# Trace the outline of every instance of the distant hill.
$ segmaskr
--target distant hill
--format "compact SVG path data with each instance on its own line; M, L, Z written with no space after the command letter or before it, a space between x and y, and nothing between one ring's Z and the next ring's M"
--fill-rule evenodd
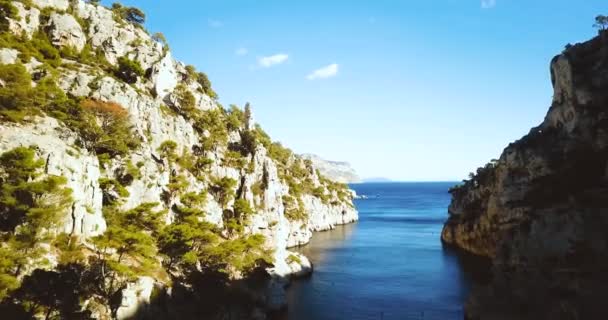
M388 182L394 182L391 179L383 177L372 177L370 178L365 178L360 182L365 183L371 183Z
M302 154L301 157L305 159L311 160L314 166L326 177L331 180L342 183L356 183L361 182L361 179L356 172L351 166L348 162L332 161L324 159L316 155L312 154Z

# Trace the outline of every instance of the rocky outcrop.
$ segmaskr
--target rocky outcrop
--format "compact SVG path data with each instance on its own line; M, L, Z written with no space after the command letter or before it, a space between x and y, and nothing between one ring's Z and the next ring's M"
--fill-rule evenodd
M30 37L37 31L40 24L40 10L34 7L26 9L25 4L18 2L13 2L13 5L17 8L18 12L18 19L14 19L10 21L10 29L12 33L19 34L24 34Z
M443 229L442 240L446 243L475 254L492 258L494 262L494 278L487 290L474 291L468 310L471 318L492 319L509 314L513 318L578 318L595 319L607 315L598 303L598 285L607 283L602 271L608 266L608 238L605 233L608 221L608 105L608 33L604 32L594 39L569 47L551 61L551 75L554 91L552 104L543 122L524 137L508 146L499 158L477 171L470 180L451 190L452 200L449 208L450 216ZM561 304L560 310L550 310L550 305Z
M334 181L341 183L356 183L361 182L361 179L356 172L351 166L348 162L344 162L332 161L326 160L316 155L312 154L302 154L301 156L305 159L312 161L313 165L320 171L322 175Z
M72 15L68 14L64 14L52 13L49 18L48 24L46 27L53 45L60 47L70 47L79 51L83 49L87 40L80 25Z

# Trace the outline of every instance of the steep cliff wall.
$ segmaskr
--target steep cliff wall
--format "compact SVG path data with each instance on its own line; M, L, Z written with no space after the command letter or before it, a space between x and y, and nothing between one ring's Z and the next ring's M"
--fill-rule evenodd
M451 190L452 201L449 207L450 216L444 227L441 238L444 242L475 254L494 258L494 279L486 291L475 291L468 309L472 318L491 319L500 317L547 319L601 318L607 314L598 303L601 284L607 283L602 275L607 265L608 239L605 232L608 220L608 33L602 32L599 36L587 42L571 46L551 61L551 76L554 89L553 101L544 121L519 140L509 145L498 159L480 169L467 181Z
M43 175L63 176L72 192L70 209L65 211L56 231L75 237L92 251L89 239L103 234L110 227L104 213L110 202L123 212L153 203L167 225L179 220L186 207L204 212L202 219L216 226L224 239L228 240L249 235L264 235L264 248L272 249L272 267L268 269L273 276L285 277L311 267L305 257L287 251L288 247L308 243L313 231L325 230L359 219L349 190L318 175L317 168L270 139L252 119L250 110L224 109L193 68L173 59L170 51L161 36L152 36L138 24L127 21L119 14L121 8L110 9L83 1L52 0L8 1L16 11L5 16L8 28L0 42L0 63L5 66L22 65L31 77L35 92L50 80L65 93L68 106L118 107L125 110L134 143L131 149L117 153L103 152L104 147L91 147L89 132L72 118L81 113L80 108L57 111L56 105L35 110L2 105L3 117L0 123L0 154L21 146L35 146L36 157L45 161ZM144 276L124 289L122 306L118 310L118 318L125 318L137 311L136 301L149 301L149 297L137 298L133 292L151 294L154 281ZM193 194L204 194L204 201L195 205L189 200ZM1 87L10 85L8 76L2 75ZM51 249L49 256L55 266L57 258ZM102 128L104 119L97 117L94 121ZM279 286L272 296L281 295L283 288ZM47 40L54 48L40 48Z

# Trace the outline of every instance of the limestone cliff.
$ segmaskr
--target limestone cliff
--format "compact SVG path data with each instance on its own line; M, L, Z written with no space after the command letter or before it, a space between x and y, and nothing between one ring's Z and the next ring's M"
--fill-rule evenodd
M302 154L301 156L305 159L312 161L313 165L318 168L322 175L334 181L341 183L356 183L361 182L361 179L356 172L352 166L347 162L334 161L326 160L316 155L312 154Z
M498 159L481 168L467 181L451 190L452 201L449 207L450 216L444 227L441 238L446 243L475 254L492 258L494 262L494 278L486 289L474 291L467 310L471 319L597 319L606 317L605 308L598 303L606 281L603 270L608 266L608 238L605 231L608 226L608 96L608 33L602 32L599 36L587 42L568 47L551 61L551 76L554 92L552 104L543 122L518 141L510 144Z
M165 223L172 224L185 202L184 194L206 193L206 201L197 208L206 213L204 219L221 229L227 239L233 238L226 223L234 223L235 203L243 199L254 212L244 221L239 220L243 235L264 234L265 247L273 250L273 266L268 269L273 277L283 278L311 267L305 257L287 251L288 247L308 243L313 231L332 229L338 224L350 223L358 219L350 191L326 179L301 157L271 141L247 113L235 108L226 111L217 101L212 93L193 77L193 69L174 59L167 45L157 36L152 36L140 26L117 17L116 11L90 2L61 0L33 0L29 1L8 1L16 10L15 14L6 18L9 32L26 42L45 37L62 56L52 58L23 52L30 47L7 41L0 42L0 65L22 64L31 76L33 87L52 76L59 88L73 101L92 101L119 105L126 110L134 137L142 143L125 154L108 157L91 150L78 130L51 112L37 112L19 122L3 120L0 124L0 153L22 146L36 146L36 156L45 161L45 174L64 176L72 193L73 204L63 218L58 231L77 237L86 245L91 237L103 234L108 226L102 212L108 197L120 198L120 209L126 211L148 203L157 203L156 209L166 211ZM141 301L149 301L153 287L167 284L142 277L124 289L121 306L117 312L118 318L127 318L137 311ZM133 77L134 81L124 81L126 75L119 68L130 60L141 67L142 73ZM282 285L272 286L270 301L279 307L284 301ZM202 163L198 175L184 159ZM107 187L108 182L129 181L122 186L127 192L120 192L118 185ZM217 191L219 181L235 181L221 192ZM163 153L167 146L178 156L170 157ZM226 192L234 196L224 198ZM222 132L220 138L214 130ZM103 312L94 314L105 317ZM6 78L0 84L4 88Z

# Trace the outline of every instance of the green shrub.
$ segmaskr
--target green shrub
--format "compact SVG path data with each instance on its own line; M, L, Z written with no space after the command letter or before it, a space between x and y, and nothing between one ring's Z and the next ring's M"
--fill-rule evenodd
M234 198L235 194L234 188L236 187L237 181L231 178L227 177L221 178L213 178L211 182L210 190L212 194L216 197L217 201L224 207Z
M112 205L117 203L121 198L128 197L130 194L126 188L118 181L114 179L108 178L100 178L99 181L100 188L102 189L103 195L103 201L104 205Z
M159 32L157 32L153 34L152 37L153 40L162 44L166 47L168 44L167 40L163 33Z
M209 131L209 137L202 137L201 140L202 148L206 151L214 151L218 146L227 145L228 139L228 131L226 125L224 111L219 108L201 112L200 114L195 120L194 125L195 129L200 132Z
M184 175L171 175L170 181L168 185L167 186L171 195L175 195L181 193L189 187L189 183Z
M126 7L118 3L112 3L112 10L116 17L120 17L119 18L136 25L142 25L145 21L145 13L141 10L135 7Z
M191 207L202 206L206 203L207 197L207 193L203 192L198 193L194 192L190 192L181 196L181 202L186 206Z
M124 167L121 167L119 171L119 177L118 179L121 184L127 186L131 185L134 180L137 180L141 178L141 173L138 167L135 166L131 161L127 161Z
M125 56L118 58L118 65L115 71L115 75L120 79L127 83L132 84L137 82L138 78L144 76L144 72L139 62L134 60L131 60Z
M8 32L10 24L8 19L16 19L18 14L18 9L14 6L13 6L11 2L6 0L2 0L1 2L0 0L0 32Z
M53 46L45 33L38 31L32 35L32 39L28 39L26 35L16 36L9 32L0 32L0 47L16 49L16 50L20 51L19 57L21 61L25 63L29 62L32 57L36 58L37 60L46 64L50 67L55 68L61 65L61 57L59 51Z
M249 204L248 200L242 199L237 199L234 204L233 206L233 210L235 218L239 219L240 222L242 222L255 213L254 211Z
M141 142L138 136L133 134L128 112L123 107L116 103L88 99L81 102L80 106L81 110L75 119L69 119L80 132L86 147L95 151L98 155L106 153L113 157L119 155L125 155L140 146Z
M20 275L27 270L26 265L39 262L47 251L41 244L50 240L49 231L56 227L72 203L71 190L65 186L67 180L63 177L48 175L41 179L41 175L44 165L44 160L36 158L34 147L19 147L0 154L0 230L3 244L0 248L0 300L18 286Z
M247 159L242 157L241 153L235 151L229 150L224 153L222 165L235 168L240 169L244 168L247 162Z
M20 64L14 64L10 65L0 65L0 78L5 85L0 86L0 114L2 118L9 121L18 122L22 121L26 116L40 113L35 108L31 108L33 101L32 96L33 92L31 85L31 80L24 66Z
M204 180L205 174L209 172L210 167L213 162L214 161L210 159L205 157L196 157L196 159L194 163L191 167L185 169L190 170L191 174L192 174L200 180Z
M227 121L227 127L229 131L237 131L242 129L243 125L243 111L238 108L237 106L233 105L231 105L227 115L226 123Z
M158 149L157 150L163 158L167 158L170 163L174 162L177 158L176 150L177 148L177 143L171 140L167 140L163 142L162 142Z
M305 210L304 205L301 199L288 195L282 196L282 198L285 209L284 214L287 219L291 221L303 221L308 218L308 216Z
M302 263L301 259L297 256L293 254L290 254L286 259L286 263L289 264L295 263L300 264Z
M196 104L196 100L193 94L187 89L185 85L179 84L175 89L175 91L179 105L180 105L180 110L185 117L190 118L190 114L194 112Z

